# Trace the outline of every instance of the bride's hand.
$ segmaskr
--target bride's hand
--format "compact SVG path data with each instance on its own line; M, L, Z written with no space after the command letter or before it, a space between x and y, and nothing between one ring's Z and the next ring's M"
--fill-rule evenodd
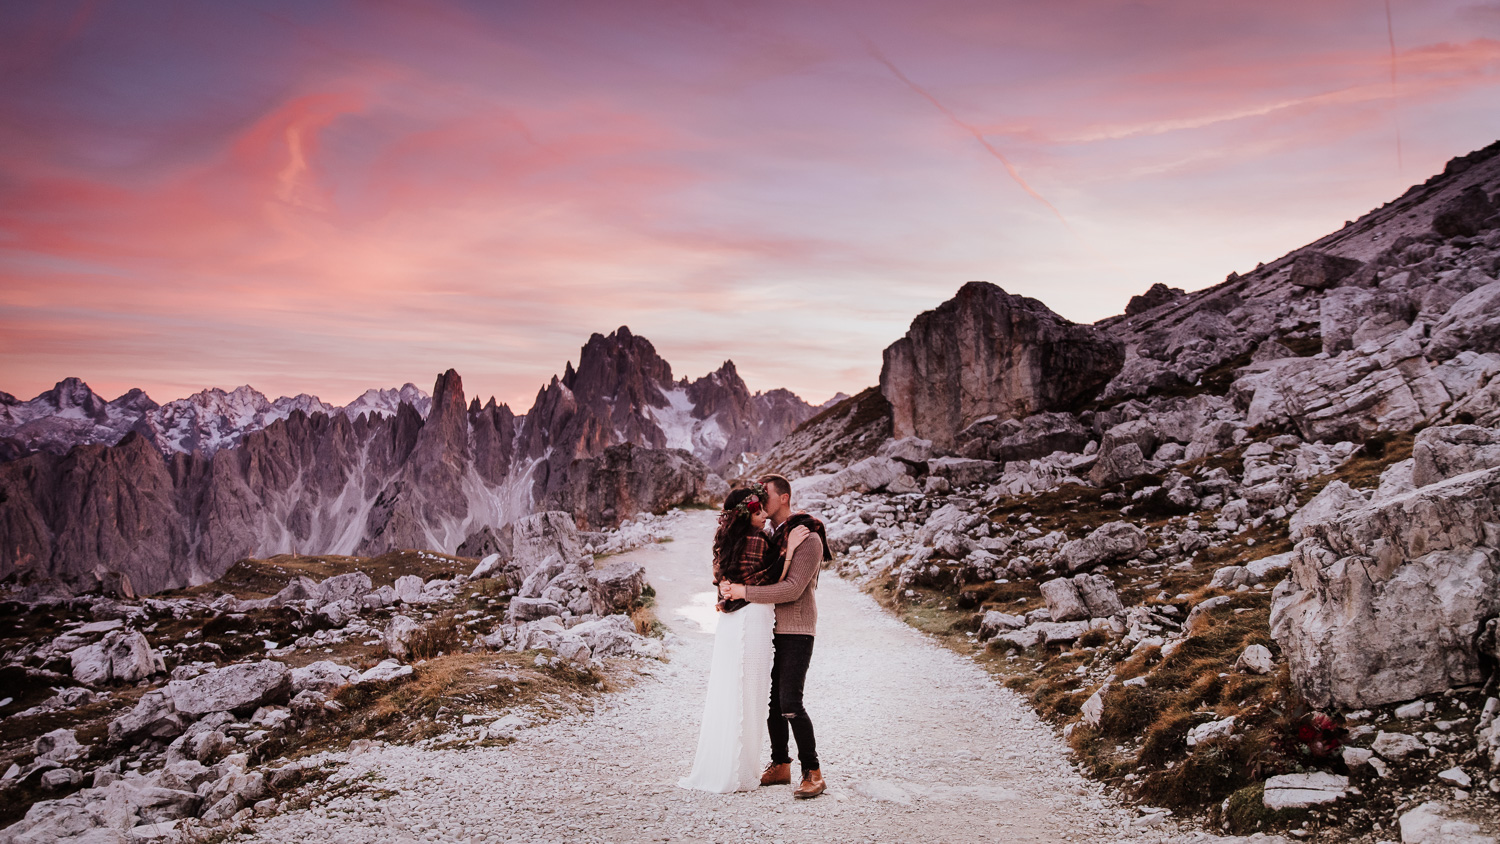
M792 529L788 536L786 558L790 559L799 545L811 534L810 529L804 526L799 526Z

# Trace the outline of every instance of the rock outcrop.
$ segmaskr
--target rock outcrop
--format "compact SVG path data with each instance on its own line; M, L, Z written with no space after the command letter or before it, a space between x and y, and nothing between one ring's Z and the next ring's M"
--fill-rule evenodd
M639 512L659 512L680 503L712 503L727 489L705 460L733 467L747 450L767 447L813 413L811 407L786 391L750 394L731 362L697 382L673 382L670 367L646 340L622 328L609 336L593 335L574 367L541 391L531 412L519 418L504 404L466 402L461 380L452 369L438 378L430 399L415 388L368 393L341 411L308 397L271 403L254 390L208 391L143 422L121 408L156 406L135 393L106 404L80 382L67 381L32 402L0 402L0 429L18 431L40 420L86 417L93 441L60 454L42 450L0 466L0 578L22 567L33 577L58 577L79 588L124 581L143 593L212 581L238 559L287 553L372 554L406 547L484 553L507 550L504 527L540 507L567 507L588 528L612 526ZM112 445L110 438L127 423L132 429Z
M1500 537L1491 526L1500 523L1500 436L1484 428L1429 428L1418 434L1414 466L1388 474L1368 501L1343 485L1330 486L1307 506L1292 530L1299 543L1292 558L1292 577L1276 589L1271 630L1289 659L1300 691L1313 704L1357 707L1401 701L1484 680L1477 636L1486 621L1500 614Z
M1034 299L1011 295L986 282L970 282L961 288L955 298L915 318L907 335L884 351L880 390L892 406L893 436L930 438L940 448L951 448L959 431L984 418L1020 419L1038 412L1065 409L1091 398L1121 369L1124 347L1091 327L1071 324Z

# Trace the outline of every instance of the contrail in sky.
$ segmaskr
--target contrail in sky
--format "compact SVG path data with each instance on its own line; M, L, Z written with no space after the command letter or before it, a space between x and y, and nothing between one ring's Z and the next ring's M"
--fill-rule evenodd
M1396 66L1397 60L1390 0L1385 0L1385 11L1387 20L1390 57L1390 78L1393 120L1395 124L1397 153L1398 157L1398 175L1404 170L1403 161L1399 116L1396 112Z
M909 78L877 49L874 44L866 40L865 44L872 57L884 65L902 82L934 106L953 123L972 135L988 152L1001 162L1014 181L1029 195L1047 207L1062 223L1076 237L1077 233L1055 206L1028 184L1009 160L994 146L985 137L979 129L963 120L936 98Z

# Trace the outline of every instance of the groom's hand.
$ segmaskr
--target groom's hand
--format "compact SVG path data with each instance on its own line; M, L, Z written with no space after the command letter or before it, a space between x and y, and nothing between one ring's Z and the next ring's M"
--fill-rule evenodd
M721 581L718 586L719 595L723 598L730 598L730 583L727 581Z

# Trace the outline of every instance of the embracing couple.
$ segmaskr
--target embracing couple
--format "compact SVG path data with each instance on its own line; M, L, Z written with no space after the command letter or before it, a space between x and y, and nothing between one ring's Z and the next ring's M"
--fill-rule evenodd
M713 575L719 590L719 614L701 731L692 773L678 782L681 787L723 793L791 782L789 733L795 736L802 778L793 796L812 799L826 788L819 766L812 723L803 706L803 685L812 654L817 614L815 592L820 563L830 556L822 523L807 514L791 512L791 484L781 475L771 475L727 495L713 542ZM767 726L771 741L771 763L757 774L763 742L762 723Z

